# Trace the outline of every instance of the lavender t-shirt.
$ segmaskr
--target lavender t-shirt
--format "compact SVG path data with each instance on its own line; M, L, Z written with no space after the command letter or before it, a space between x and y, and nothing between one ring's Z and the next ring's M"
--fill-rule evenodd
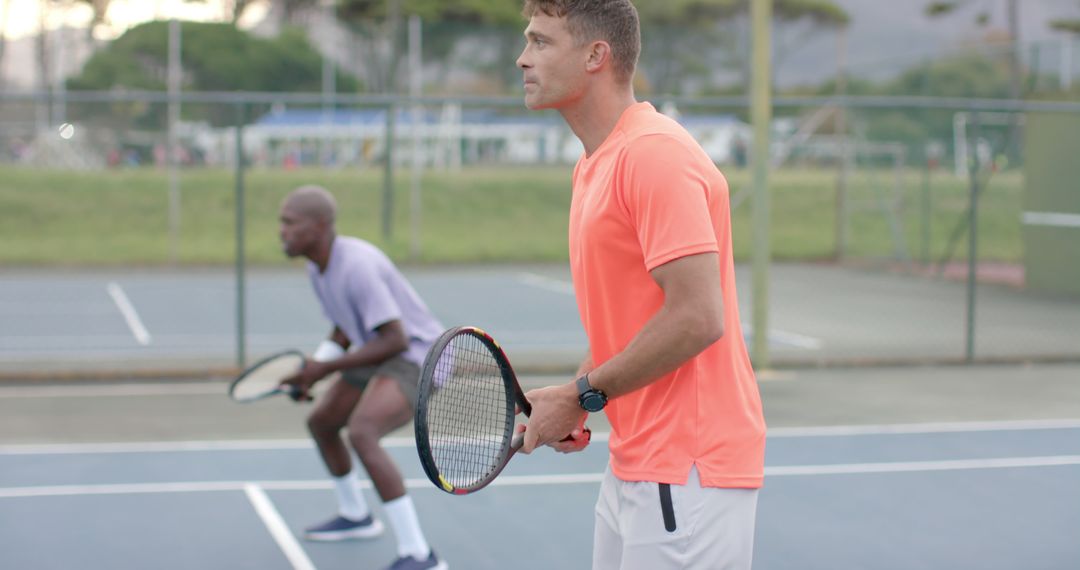
M308 262L308 272L316 294L327 318L343 331L355 348L376 337L375 329L389 321L400 320L409 339L409 347L403 355L405 359L421 365L429 347L444 329L413 288L385 254L369 242L354 237L336 236L332 246L329 261L325 272L320 274L318 265Z

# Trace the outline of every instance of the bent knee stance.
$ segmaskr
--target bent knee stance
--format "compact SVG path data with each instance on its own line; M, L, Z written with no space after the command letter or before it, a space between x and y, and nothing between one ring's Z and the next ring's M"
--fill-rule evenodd
M379 441L382 435L382 431L376 423L368 420L354 420L348 425L348 437L353 446L358 452L371 447L379 445Z
M321 413L317 410L309 415L307 419L307 426L310 433L316 437L336 436L340 430L344 427L344 423L332 417L331 414Z

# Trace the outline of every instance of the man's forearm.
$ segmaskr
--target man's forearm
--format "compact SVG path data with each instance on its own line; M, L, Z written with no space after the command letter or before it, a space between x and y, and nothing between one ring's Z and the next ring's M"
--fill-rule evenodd
M397 320L377 328L377 334L369 341L359 346L355 351L345 353L342 357L324 363L327 373L358 367L377 365L403 352L408 349L408 339ZM336 329L331 335L332 341L341 344L345 349L350 345L349 340L340 329Z
M592 358L591 353L588 353L582 361L577 370L575 374L575 378L577 378L592 371L595 367Z
M589 372L590 385L604 392L611 399L644 387L677 368L718 340L723 331L708 321L708 317L686 311L675 312L665 307L650 319L623 351Z
M664 304L622 351L593 370L589 377L591 386L602 391L611 399L641 388L674 370L721 338L724 326L724 311L716 253L703 253L676 259L653 270L651 274L664 293Z
M330 372L360 367L377 365L403 352L407 347L394 342L376 337L376 338L364 344L356 350L348 353L336 360L327 363Z

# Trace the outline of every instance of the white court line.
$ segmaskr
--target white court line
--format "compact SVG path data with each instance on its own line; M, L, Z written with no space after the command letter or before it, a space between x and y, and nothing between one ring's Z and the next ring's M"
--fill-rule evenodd
M767 336L769 341L799 349L810 350L820 350L824 345L824 341L818 338L787 331L773 329L769 329ZM753 328L743 325L743 332L746 337L752 338L753 334Z
M774 438L816 437L863 435L917 434L1007 431L1070 429L1080 428L1080 419L1046 419L1044 420L1020 420L969 422L946 422L880 425L861 425L777 428L769 429L768 436Z
M252 483L244 484L244 491L273 537L295 570L315 570L315 567L293 535L272 502L260 486Z
M33 386L0 386L0 399L19 398L35 398L78 397L159 396L211 395L218 394L224 396L227 392L227 385L219 383L168 383L164 384L130 384L108 385L55 385Z
M1080 214L1065 213L1059 212L1041 212L1025 211L1022 215L1022 223L1026 225L1038 225L1056 227L1069 227L1080 228Z
M307 491L332 489L332 483L327 480L294 480L290 481L266 481L256 482L234 481L114 484L37 486L0 488L0 499L66 496L134 494L153 494L245 491L249 485L256 485L263 490L278 491ZM525 486L600 483L604 473L573 474L515 476L505 475L493 481L490 486ZM436 489L428 479L412 478L404 481L408 489ZM363 479L358 482L360 489L373 489L371 480Z
M116 304L137 342L145 346L151 343L151 336L141 321L134 307L118 283L114 282L110 282L107 286L107 292Z
M825 343L820 339L796 333L774 329L769 332L768 337L779 343L807 350L820 350Z
M70 444L30 444L0 445L0 456L15 455L55 455L88 454L141 453L161 453L215 451L249 451L307 449L314 448L311 439L293 439L291 440L247 440L152 442L129 442ZM400 447L406 438L384 438L383 447ZM409 445L413 445L412 439L408 438ZM403 440L388 442L389 439Z
M2 337L4 348L21 349L47 342L53 342L92 347L129 339L129 335L79 335L45 334L41 335L27 334L20 334L15 337ZM208 332L204 333L182 333L162 334L157 337L167 339L173 344L179 346L200 347L220 344L234 339L234 333L221 333ZM310 342L311 335L284 333L254 333L246 337L254 344L288 344L299 341Z
M164 452L292 450L312 449L313 445L310 439L282 439L278 440L253 440L121 442L61 444L18 444L0 445L0 456L11 455L51 455ZM882 425L805 427L769 429L768 437L775 439L806 437L837 437L857 435L889 435L1010 431L1050 430L1061 429L1080 429L1080 419L1035 420L904 424ZM415 448L415 442L413 437L387 437L380 440L383 448ZM608 441L610 432L594 431L591 439L595 442Z
M1063 456L1021 457L982 459L929 461L913 462L892 462L824 465L788 466L766 467L765 477L849 474L903 473L910 472L949 471L983 469L1047 467L1080 465L1080 455Z
M953 471L962 470L1075 466L1080 464L1080 455L1021 457L937 461L779 466L765 468L765 477L808 476L847 474L874 474ZM270 491L295 491L328 490L332 488L331 481L270 481L254 483L241 481L79 485L12 487L0 488L0 499L68 496L206 492L246 491L251 484ZM525 486L599 484L605 473L581 473L575 474L535 475L519 476L505 475L493 480L491 486ZM435 486L427 479L412 478L404 480L406 488L436 490ZM372 489L371 480L360 480L360 488Z
M569 282L544 276L539 274L523 272L518 274L518 280L521 282L531 286L546 290L573 296L575 294L573 285Z

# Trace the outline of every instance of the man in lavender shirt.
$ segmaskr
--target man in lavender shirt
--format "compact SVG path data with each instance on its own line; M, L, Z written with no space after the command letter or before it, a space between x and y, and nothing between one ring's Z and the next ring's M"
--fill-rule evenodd
M302 186L287 195L280 209L280 236L286 256L306 258L309 277L326 316L335 327L298 374L285 381L300 387L300 399L309 399L308 392L312 385L336 371L342 375L317 401L307 424L333 479L340 513L328 522L308 529L304 536L311 540L338 540L375 537L383 532L383 524L373 516L358 487L359 478L339 431L346 427L349 441L370 477L397 538L399 558L388 568L395 570L448 568L428 546L399 470L379 442L380 438L411 420L416 399L419 368L429 347L443 328L388 257L372 244L356 238L335 235L336 201L328 191L318 186Z

